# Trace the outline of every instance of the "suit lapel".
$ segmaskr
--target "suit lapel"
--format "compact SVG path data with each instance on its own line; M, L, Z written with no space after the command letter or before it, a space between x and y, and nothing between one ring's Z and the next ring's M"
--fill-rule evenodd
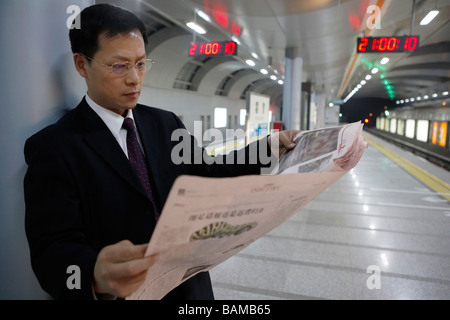
M134 173L132 168L126 156L114 137L106 125L96 113L88 106L87 102L83 98L83 100L78 107L82 119L82 123L85 129L84 140L106 163L108 165L132 187L134 188L145 196L145 192L139 181Z

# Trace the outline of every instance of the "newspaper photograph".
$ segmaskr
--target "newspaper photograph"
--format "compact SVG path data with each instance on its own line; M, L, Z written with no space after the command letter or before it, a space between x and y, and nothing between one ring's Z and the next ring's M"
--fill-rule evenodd
M175 181L147 249L146 255L159 254L155 263L149 270L142 286L126 299L161 299L174 288L199 272L207 271L231 257L261 237L287 220L357 164L367 146L362 136L362 123L355 123L345 126L300 132L296 139L297 147L281 157L279 167L275 169L273 175L255 175L230 178L210 178L191 176L181 176Z
M296 136L294 140L297 145L292 151L285 155L281 156L278 166L274 169L273 174L296 173L317 172L338 171L343 170L347 171L356 165L368 144L364 142L361 134L363 125L359 121L348 125L337 127L333 127L301 132Z

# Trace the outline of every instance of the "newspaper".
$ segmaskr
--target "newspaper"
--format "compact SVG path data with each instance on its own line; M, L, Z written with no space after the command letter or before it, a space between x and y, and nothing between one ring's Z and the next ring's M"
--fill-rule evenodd
M360 121L347 125L300 132L295 138L296 148L285 156L281 156L278 166L274 169L273 174L297 173L319 172L340 171L347 171L354 167L358 162L367 146L362 136L362 131L363 125Z
M344 126L301 132L295 138L297 145L295 149L280 157L279 166L274 170L272 175L255 175L230 178L208 178L192 176L181 176L175 181L147 249L146 255L159 253L158 259L148 272L145 280L141 287L126 299L161 299L174 288L199 272L207 271L229 258L288 219L357 164L367 146L362 136L362 123L354 123Z

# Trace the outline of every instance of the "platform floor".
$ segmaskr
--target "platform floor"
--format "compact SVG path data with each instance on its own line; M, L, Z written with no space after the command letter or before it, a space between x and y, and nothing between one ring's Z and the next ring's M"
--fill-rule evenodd
M450 299L450 204L447 199L450 195L450 190L445 182L450 182L450 173L416 156L365 132L369 146L358 165L286 222L249 246L235 256L210 271L216 299L431 299ZM437 184L444 185L444 189L435 190L418 179L418 174L408 172L400 165L399 159L424 169L429 176L437 178Z

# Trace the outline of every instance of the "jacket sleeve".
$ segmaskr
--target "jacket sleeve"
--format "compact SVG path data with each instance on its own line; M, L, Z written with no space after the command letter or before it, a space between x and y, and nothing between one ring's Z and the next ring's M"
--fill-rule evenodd
M173 115L178 124L178 127L185 130L183 134L179 134L180 141L179 145L174 147L175 152L173 152L172 161L190 165L189 170L190 174L194 175L210 177L230 177L246 175L269 174L274 167L278 163L278 159L272 154L268 142L269 136L263 138L257 141L251 143L245 147L228 153L224 155L208 155L207 151L200 145L196 138L187 131L179 118ZM178 159L174 156L180 155Z
M43 289L55 299L93 299L92 284L94 266L98 252L89 247L85 234L77 189L72 174L62 156L49 144L36 137L31 137L25 144L25 158L28 168L24 179L25 213L25 229L30 249L32 268Z

